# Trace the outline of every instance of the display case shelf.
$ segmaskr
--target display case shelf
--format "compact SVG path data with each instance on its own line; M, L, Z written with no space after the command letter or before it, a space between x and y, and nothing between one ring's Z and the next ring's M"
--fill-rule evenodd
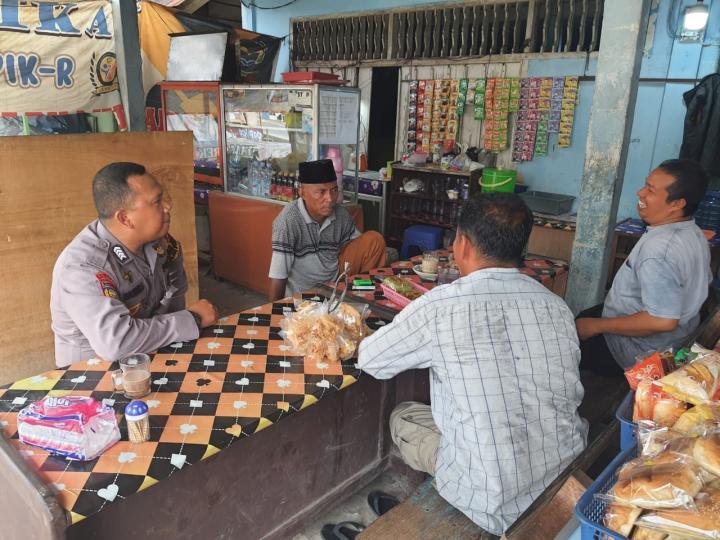
M288 198L287 187L297 187L298 163L325 158L332 159L338 174L339 186L344 188L345 202L357 202L357 169L343 166L350 163L352 154L358 155L359 118L359 90L355 88L342 88L317 85L245 85L225 84L220 86L223 149L226 166L224 177L225 191L229 194L285 203L297 197L297 189L291 189L292 195ZM343 186L343 170L351 169L353 186ZM283 198L272 197L277 186L285 187L286 192Z

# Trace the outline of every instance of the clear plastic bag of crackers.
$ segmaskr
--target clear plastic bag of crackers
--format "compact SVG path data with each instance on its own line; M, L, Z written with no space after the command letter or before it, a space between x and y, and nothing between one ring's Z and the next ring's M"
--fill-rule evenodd
M320 362L335 362L351 358L356 352L360 341L370 332L364 321L370 313L367 305L341 302L331 311L331 303L327 301L295 300L295 312L287 314L280 324L281 328L280 334L292 347L294 352Z

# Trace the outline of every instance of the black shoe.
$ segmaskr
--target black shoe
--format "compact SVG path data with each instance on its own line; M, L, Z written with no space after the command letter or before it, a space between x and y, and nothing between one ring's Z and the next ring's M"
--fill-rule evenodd
M335 524L327 524L322 527L321 534L323 540L354 540L366 527L358 522L346 521Z
M370 507L376 515L381 516L399 504L401 502L395 497L386 493L377 490L369 493L368 496L368 503Z

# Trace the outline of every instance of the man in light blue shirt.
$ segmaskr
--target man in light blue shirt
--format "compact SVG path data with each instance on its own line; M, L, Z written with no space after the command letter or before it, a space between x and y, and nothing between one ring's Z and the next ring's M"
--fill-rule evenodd
M699 324L699 311L707 296L711 275L709 267L710 255L706 238L691 218L708 187L708 177L699 164L689 160L666 160L650 173L645 184L638 192L638 214L649 226L616 275L603 307L597 306L580 314L576 321L582 354L581 367L601 374L610 375L632 367L638 357L649 351L681 347Z

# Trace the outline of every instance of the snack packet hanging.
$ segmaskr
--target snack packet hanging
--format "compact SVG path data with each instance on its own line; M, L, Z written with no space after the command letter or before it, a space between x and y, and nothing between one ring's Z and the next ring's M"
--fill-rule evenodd
M720 387L720 358L717 353L712 352L699 356L694 360L675 371L658 380L664 391L681 400L695 405L710 402Z
M297 303L295 312L287 314L280 324L281 330L280 334L292 347L298 353L309 359L319 362L335 362L347 359L354 355L362 338L370 332L364 321L369 313L368 305L358 304L359 309L349 303L341 302L334 311L330 313L328 301L317 302L309 301L302 301Z
M17 422L20 442L40 447L52 454L71 460L92 460L120 439L120 435L114 410L89 397L71 395L62 397L46 397L27 406L18 413Z

